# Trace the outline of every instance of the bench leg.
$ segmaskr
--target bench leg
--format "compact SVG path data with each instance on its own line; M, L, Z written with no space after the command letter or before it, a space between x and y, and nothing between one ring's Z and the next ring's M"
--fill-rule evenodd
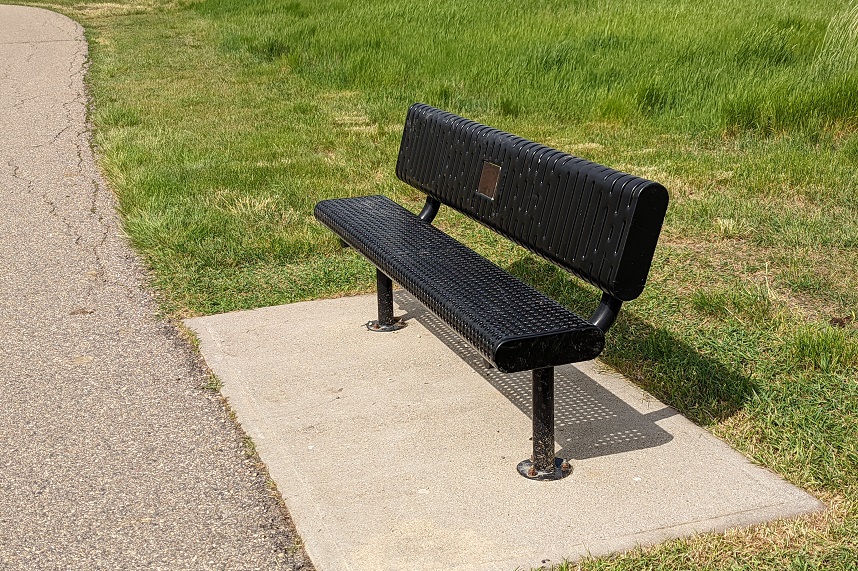
M393 315L393 297L392 280L380 270L377 269L377 291L378 321L374 320L367 323L367 328L372 331L385 332L398 330L406 325Z
M554 465L554 372L552 367L532 370L532 417L533 445L533 462L535 470L541 472L553 471Z
M562 459L554 457L554 372L553 367L534 369L532 373L532 380L533 454L530 460L521 462L518 466L518 471L524 476L530 479L541 480L554 480L562 478L571 473L571 465Z

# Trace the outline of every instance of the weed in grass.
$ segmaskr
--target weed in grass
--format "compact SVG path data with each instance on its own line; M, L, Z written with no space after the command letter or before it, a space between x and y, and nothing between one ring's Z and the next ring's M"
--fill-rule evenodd
M769 291L762 287L751 288L742 286L719 289L699 290L693 294L690 301L694 308L705 314L721 318L739 325L747 325L754 322L761 323L764 327L773 319L772 299Z
M205 381L202 385L202 388L214 392L219 393L223 387L223 382L218 376L213 373L209 373Z
M794 264L785 269L780 276L785 285L796 292L812 294L831 290L831 285L824 274L815 268L808 267L803 264Z
M858 371L858 336L851 331L827 325L809 324L798 328L786 343L793 361L796 365L819 370L825 373L847 370Z
M250 436L245 435L242 440L245 456L252 459L258 458L257 451L255 443Z

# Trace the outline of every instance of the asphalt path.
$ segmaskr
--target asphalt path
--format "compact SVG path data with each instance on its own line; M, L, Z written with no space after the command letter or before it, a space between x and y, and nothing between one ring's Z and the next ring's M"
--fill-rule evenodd
M159 318L141 266L123 238L112 195L95 168L86 118L87 100L83 81L88 51L81 27L65 17L42 9L0 6L0 569L309 569L286 515L255 460L246 456L243 436L218 396L200 388L207 375L195 354L172 326Z

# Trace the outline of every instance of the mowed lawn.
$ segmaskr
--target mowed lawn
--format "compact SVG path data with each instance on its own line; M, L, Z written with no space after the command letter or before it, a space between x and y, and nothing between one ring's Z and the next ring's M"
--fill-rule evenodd
M65 0L32 3L65 12L85 25L91 48L91 113L100 165L118 197L126 231L151 268L165 313L180 317L373 291L374 273L368 264L313 220L312 206L324 197L382 193L417 210L423 197L394 178L394 166L405 110L414 101L424 102L664 184L671 194L671 204L646 292L624 308L602 360L758 462L821 498L830 508L823 514L717 535L706 535L563 568L627 570L680 569L858 569L858 31L858 0L642 1L547 0L534 4L493 0L376 1L167 0L114 3ZM596 306L599 293L443 208L438 225L585 316Z

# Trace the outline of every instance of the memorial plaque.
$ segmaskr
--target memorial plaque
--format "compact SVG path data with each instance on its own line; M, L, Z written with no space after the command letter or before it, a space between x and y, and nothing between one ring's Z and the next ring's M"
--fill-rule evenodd
M484 160L477 191L480 194L490 199L494 200L499 180L501 170L500 166Z

